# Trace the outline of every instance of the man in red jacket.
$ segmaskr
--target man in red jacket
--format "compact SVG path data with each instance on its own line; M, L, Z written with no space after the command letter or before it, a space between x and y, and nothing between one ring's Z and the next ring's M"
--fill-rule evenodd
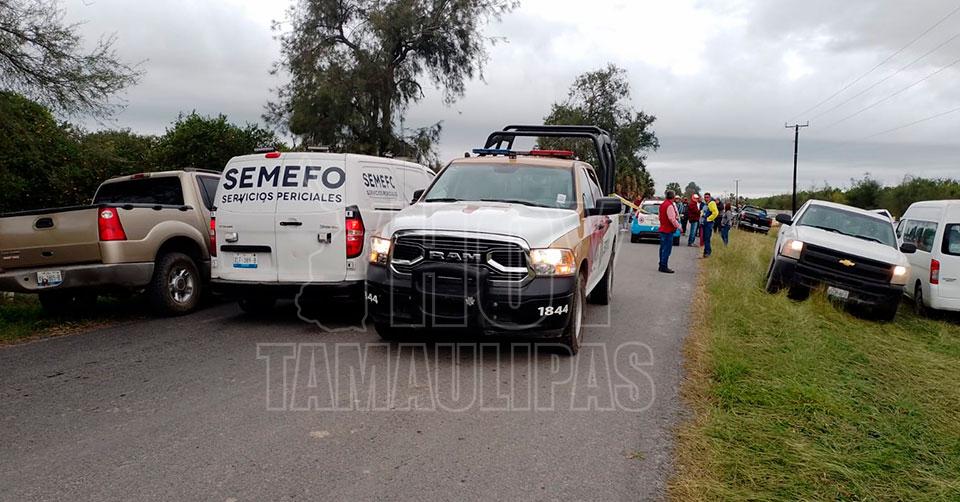
M687 246L692 246L698 235L701 213L699 195L697 194L693 194L690 200L688 207L687 217L690 224Z
M665 199L659 209L659 225L660 248L659 272L671 274L675 272L668 267L668 261L672 251L674 234L680 227L675 201L675 193L671 190L667 190L665 194Z

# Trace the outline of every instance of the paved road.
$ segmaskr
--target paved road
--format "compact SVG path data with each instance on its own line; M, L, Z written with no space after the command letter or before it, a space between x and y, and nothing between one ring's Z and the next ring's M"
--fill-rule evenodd
M696 268L695 250L683 247L674 251L675 276L656 274L656 245L624 243L618 255L614 300L610 308L590 306L588 321L608 325L588 328L584 341L594 344L574 359L523 347L460 345L447 336L422 347L380 344L374 332L328 332L298 319L292 306L267 319L248 319L232 305L221 305L184 318L150 320L0 350L0 500L94 500L149 499L186 500L375 499L661 499L670 470L671 429L682 416L677 390L681 375L681 348ZM345 320L327 312L324 323L343 327Z

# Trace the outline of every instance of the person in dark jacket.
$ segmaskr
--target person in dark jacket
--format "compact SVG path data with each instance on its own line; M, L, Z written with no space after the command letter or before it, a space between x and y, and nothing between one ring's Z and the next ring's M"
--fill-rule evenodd
M678 205L680 215L681 231L681 235L685 235L687 228L688 218L687 218L689 202L687 198L683 197L680 202L679 207Z
M687 245L692 246L698 235L698 231L701 217L701 211L699 203L699 194L693 194L688 205L687 218L690 225Z

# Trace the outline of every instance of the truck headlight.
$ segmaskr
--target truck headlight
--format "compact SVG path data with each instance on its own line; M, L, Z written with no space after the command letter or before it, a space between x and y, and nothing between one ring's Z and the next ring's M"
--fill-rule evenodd
M895 266L893 270L893 276L892 274L891 284L896 285L905 285L908 279L909 268L905 266Z
M799 259L803 250L804 246L803 242L798 240L788 239L784 243L779 253L783 256L795 259Z
M371 242L369 260L371 264L383 265L387 264L390 251L392 245L391 240L375 236L371 238Z
M568 249L549 248L547 249L534 249L530 251L530 264L535 273L539 276L570 276L576 274L576 267L574 255L572 251Z

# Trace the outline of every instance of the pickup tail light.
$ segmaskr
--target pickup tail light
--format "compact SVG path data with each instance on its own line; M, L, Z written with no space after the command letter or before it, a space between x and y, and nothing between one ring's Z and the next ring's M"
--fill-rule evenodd
M209 252L211 256L217 256L216 229L216 217L212 214L210 218L209 231Z
M119 217L119 211L115 208L105 207L99 209L98 218L99 241L125 241L127 238Z
M929 283L932 285L939 285L940 266L940 262L936 259L932 259L930 265L930 274Z
M346 258L355 258L361 255L363 251L365 234L365 229L358 207L354 206L350 206L346 211L345 227L346 231Z

